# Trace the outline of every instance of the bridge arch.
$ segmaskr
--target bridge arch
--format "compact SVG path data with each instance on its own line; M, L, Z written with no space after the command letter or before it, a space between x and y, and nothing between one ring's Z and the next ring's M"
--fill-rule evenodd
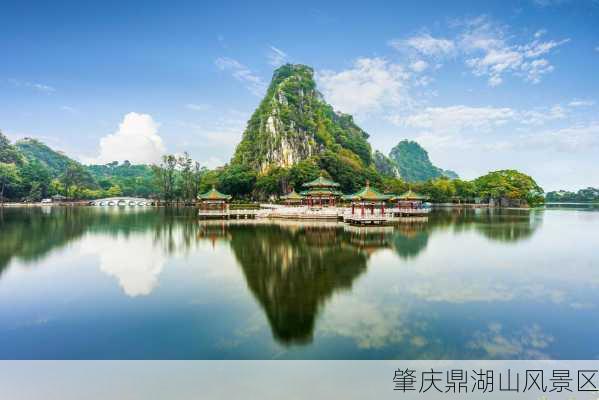
M153 205L154 201L150 199L143 198L129 197L113 197L109 198L97 199L90 202L90 205L94 206L129 207L146 206Z

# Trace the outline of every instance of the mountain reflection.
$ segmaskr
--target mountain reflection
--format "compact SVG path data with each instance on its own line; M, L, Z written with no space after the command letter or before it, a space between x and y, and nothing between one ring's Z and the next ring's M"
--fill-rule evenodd
M276 225L239 226L231 227L231 246L245 276L248 286L266 313L274 337L282 344L300 344L312 342L315 321L322 306L333 293L339 290L350 289L356 278L365 272L369 255L380 235L374 240L360 241L360 236L367 240L363 235L346 232L340 226L306 226Z
M215 245L217 241L229 242L253 293L264 308L276 336L284 342L309 342L314 321L322 305L336 290L349 288L355 278L365 271L368 256L378 249L392 249L401 260L415 259L428 247L430 236L439 230L457 233L473 231L493 241L513 243L530 238L542 223L542 213L514 210L456 210L435 212L427 219L384 228L354 228L338 223L313 223L286 221L271 222L250 221L198 223L193 209L103 209L87 207L54 208L24 208L0 210L0 276L14 259L26 265L34 265L51 252L91 235L90 246L100 257L101 271L117 278L125 293L131 296L148 295L157 284L158 276L169 256L194 252L201 243L207 240Z

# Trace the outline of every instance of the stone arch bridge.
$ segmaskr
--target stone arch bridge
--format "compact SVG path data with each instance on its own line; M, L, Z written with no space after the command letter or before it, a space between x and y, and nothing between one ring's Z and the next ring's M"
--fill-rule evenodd
M104 207L113 206L147 206L154 205L154 200L142 198L126 197L114 197L110 198L106 198L94 200L90 202L90 205L95 206L106 206Z

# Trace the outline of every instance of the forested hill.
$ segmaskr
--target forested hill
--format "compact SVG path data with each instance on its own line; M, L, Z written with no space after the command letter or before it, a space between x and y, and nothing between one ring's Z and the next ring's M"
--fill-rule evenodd
M318 176L322 171L341 184L342 189L349 192L357 190L367 180L381 182L373 163L371 146L368 142L369 135L354 123L352 116L335 111L323 98L317 89L312 68L304 65L286 64L275 70L270 84L265 96L251 117L229 166L225 172L225 187L232 192L246 193L259 181L279 181L278 187L264 187L264 191L284 192L289 185L301 190L301 184Z
M16 142L14 146L27 160L32 161L36 160L46 167L51 174L55 176L63 173L70 164L79 164L79 163L60 152L54 150L38 140L30 138L24 138Z
M545 200L548 202L586 202L599 203L599 188L588 187L588 188L578 190L577 192L572 192L563 190L557 191L547 192Z
M447 177L451 179L457 179L458 175L454 172L449 170L444 170L433 165L429 158L427 151L415 141L402 140L392 149L389 155L390 160L393 161L399 170L399 173L402 179L408 182L421 182L440 177Z
M74 198L93 198L116 195L147 196L157 193L151 167L146 165L132 165L127 162L120 164L116 162L105 165L94 165L86 166L58 151L52 149L41 141L30 138L20 139L13 145L0 131L0 178L4 197L13 200L23 200L36 201L54 194L59 194Z

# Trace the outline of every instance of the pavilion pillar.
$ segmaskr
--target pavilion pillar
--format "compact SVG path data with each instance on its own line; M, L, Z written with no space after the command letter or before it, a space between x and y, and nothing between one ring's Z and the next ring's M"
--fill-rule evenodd
M385 205L384 200L381 204L381 214L384 215L385 211Z
M375 206L374 208L374 203L371 203L371 215L374 215L374 210Z
M354 215L355 209L355 204L353 201L351 206L352 214L353 215Z
M363 217L365 213L364 204L364 202L361 202L361 216Z

